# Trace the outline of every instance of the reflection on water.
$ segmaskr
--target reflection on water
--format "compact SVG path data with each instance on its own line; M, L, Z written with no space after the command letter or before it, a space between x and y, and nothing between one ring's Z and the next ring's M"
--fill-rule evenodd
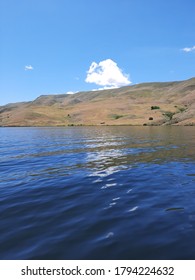
M83 127L61 128L0 128L0 150L1 154L0 163L1 174L0 189L0 226L1 230L0 241L0 259L135 259L195 259L195 250L193 245L195 233L195 129L191 127L129 127Z

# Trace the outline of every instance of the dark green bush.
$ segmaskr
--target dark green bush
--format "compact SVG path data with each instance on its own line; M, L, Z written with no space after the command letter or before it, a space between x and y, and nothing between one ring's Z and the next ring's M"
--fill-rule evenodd
M160 108L159 106L151 106L151 110L161 109Z

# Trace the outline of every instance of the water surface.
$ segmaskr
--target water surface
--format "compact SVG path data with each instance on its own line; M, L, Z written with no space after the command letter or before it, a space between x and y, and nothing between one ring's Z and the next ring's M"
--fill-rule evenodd
M80 127L58 128L0 128L0 259L195 259L195 127L125 127Z

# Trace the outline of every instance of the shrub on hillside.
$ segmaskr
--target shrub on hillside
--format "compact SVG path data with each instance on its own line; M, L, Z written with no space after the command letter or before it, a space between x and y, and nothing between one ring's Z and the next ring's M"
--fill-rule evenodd
M151 106L151 110L161 109L160 108L159 106Z

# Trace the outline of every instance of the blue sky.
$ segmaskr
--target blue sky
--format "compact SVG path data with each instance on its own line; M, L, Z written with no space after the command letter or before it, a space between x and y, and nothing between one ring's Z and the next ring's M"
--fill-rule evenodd
M63 0L0 0L0 105L13 102L33 100L40 95L71 92L104 88L108 88L144 82L182 80L195 76L195 0L189 0Z

